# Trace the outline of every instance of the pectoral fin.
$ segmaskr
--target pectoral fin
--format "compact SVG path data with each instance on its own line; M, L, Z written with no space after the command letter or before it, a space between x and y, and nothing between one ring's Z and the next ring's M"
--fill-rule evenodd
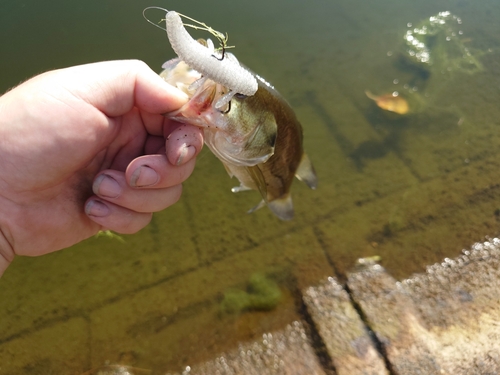
M295 174L298 179L304 182L312 189L317 189L317 178L316 173L312 164L310 160L307 155L308 154L303 153L300 163Z
M227 164L223 161L221 161L226 171L231 178L234 176L233 172L231 170L228 165L229 164Z
M254 128L247 136L242 152L236 158L233 156L235 163L248 166L253 166L262 163L264 163L274 154L277 137L277 124L275 118L270 113L265 120L261 119L261 123Z
M264 200L261 200L259 203L259 204L252 208L248 211L247 212L248 214L252 213L261 208L265 206L266 204Z

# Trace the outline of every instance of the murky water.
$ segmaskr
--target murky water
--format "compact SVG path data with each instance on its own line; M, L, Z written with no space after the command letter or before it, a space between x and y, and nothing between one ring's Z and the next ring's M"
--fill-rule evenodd
M140 12L149 4L174 9L228 33L239 59L268 80L291 102L304 127L306 149L317 169L320 186L315 192L297 182L292 189L297 217L291 222L280 222L265 208L251 215L244 213L261 199L256 192L233 194L229 191L238 181L230 180L221 164L206 150L200 155L194 175L185 183L183 198L177 205L155 216L151 225L138 234L117 239L95 238L66 250L35 259L17 258L0 281L0 374L78 374L106 363L120 363L163 372L207 359L239 342L281 327L300 316L300 289L330 274L341 276L354 266L357 258L380 255L382 265L400 279L448 256L455 256L474 242L499 232L500 192L497 147L500 143L500 4L495 1L357 1L345 0L218 2L172 1L157 4L149 1L29 1L3 0L0 6L0 91L44 70L102 60L138 57L159 71L162 63L174 56L164 34L144 21ZM443 11L451 12L455 36L442 31L423 40L437 60L431 67L412 62L406 36ZM365 94L365 89L379 95L397 92L410 103L410 112L404 116L382 111ZM263 288L251 287L256 277L262 281ZM226 307L232 297L234 305L251 311ZM471 56L478 62L477 69L472 67Z

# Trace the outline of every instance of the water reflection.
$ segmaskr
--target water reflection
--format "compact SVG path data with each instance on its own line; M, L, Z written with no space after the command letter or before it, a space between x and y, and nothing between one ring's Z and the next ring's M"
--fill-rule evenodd
M425 64L430 67L434 66L434 71L439 72L443 70L448 71L457 71L472 74L482 71L483 67L477 57L475 57L466 44L471 42L471 38L465 38L462 28L462 19L456 15L451 14L449 11L443 11L419 23L413 28L412 24L408 22L408 29L404 37L406 44L406 55L410 60L420 64Z

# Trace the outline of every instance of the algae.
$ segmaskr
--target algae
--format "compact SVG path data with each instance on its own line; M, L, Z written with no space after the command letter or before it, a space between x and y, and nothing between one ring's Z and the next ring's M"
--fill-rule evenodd
M122 243L125 243L125 241L123 237L109 230L101 230L93 237L98 238L104 238L113 239L118 241Z
M269 311L274 309L278 304L282 296L279 287L276 282L260 273L254 273L250 278L246 286L245 290L239 289L232 289L225 292L224 297L221 303L221 311L228 313L239 313L245 311Z

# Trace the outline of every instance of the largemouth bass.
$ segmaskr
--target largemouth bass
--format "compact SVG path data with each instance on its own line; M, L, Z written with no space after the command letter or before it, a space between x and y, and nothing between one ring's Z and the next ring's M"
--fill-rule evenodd
M302 146L302 128L293 110L285 100L270 84L260 77L252 73L257 78L258 88L255 94L250 96L235 94L230 101L220 107L220 99L228 95L229 89L201 75L178 58L166 62L163 66L165 70L160 75L169 83L184 91L190 98L188 102L178 110L167 114L168 118L202 127L204 131L205 141L210 150L220 159L230 176L237 176L241 186L231 189L235 192L253 189L260 192L262 200L251 212L267 204L273 213L281 219L288 220L292 218L294 213L290 190L294 176L303 181L314 190L317 185L317 178L313 167Z

